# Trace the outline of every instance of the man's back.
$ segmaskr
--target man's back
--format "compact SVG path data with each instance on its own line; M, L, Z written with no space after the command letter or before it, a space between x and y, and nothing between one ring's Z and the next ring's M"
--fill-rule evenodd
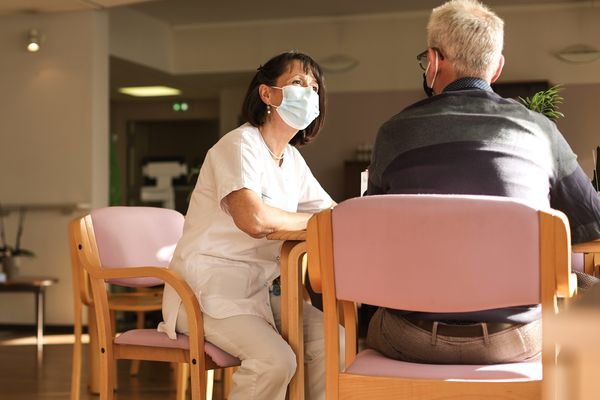
M439 95L412 105L386 122L379 131L370 168L368 194L419 193L496 195L519 198L538 206L551 206L562 210L569 216L575 243L600 236L598 201L582 208L582 201L591 195L587 177L579 168L576 157L554 124L542 115L532 112L513 100L503 98L493 92L474 88L465 90L449 90Z

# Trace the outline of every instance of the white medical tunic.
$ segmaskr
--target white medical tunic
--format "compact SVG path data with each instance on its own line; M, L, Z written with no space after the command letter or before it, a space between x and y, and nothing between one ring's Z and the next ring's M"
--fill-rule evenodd
M202 311L213 318L224 318L243 314L260 316L275 326L269 300L269 286L279 274L279 256L282 242L253 238L237 228L222 201L229 193L244 188L251 190L259 196L265 204L290 212L316 212L331 206L333 201L316 180L298 150L289 144L285 149L281 166L273 160L257 128L247 123L223 136L209 151L201 168L197 183L192 195L185 221L183 234L177 245L170 267L184 277L200 301ZM175 327L181 300L170 286L166 284L163 297L163 321L159 325L158 330L167 333L170 338L175 339Z

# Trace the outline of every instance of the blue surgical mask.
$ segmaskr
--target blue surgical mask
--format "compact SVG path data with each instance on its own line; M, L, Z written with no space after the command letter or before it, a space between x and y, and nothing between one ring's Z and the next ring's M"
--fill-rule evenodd
M295 129L303 130L319 116L319 95L314 91L312 87L306 87L294 85L290 85L282 87L272 87L283 91L283 98L280 106L273 106L279 115L286 124Z

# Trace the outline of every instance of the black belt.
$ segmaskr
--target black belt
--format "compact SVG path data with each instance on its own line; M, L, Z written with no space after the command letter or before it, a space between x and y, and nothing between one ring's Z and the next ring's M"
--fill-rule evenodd
M458 324L415 318L408 315L403 315L402 317L412 324L422 329L433 332L435 323L437 322L436 334L438 335L454 337L484 337L484 330L483 323ZM492 334L522 325L520 324L493 322L487 322L487 333Z

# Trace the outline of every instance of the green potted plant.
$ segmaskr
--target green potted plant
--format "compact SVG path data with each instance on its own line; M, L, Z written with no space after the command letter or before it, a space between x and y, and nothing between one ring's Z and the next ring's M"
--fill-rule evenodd
M546 117L555 122L559 118L564 117L564 114L558 111L558 106L565 100L558 94L562 89L562 85L556 85L546 90L538 92L530 98L529 97L525 98L519 97L521 103L531 110L544 114ZM592 185L600 195L600 182L598 175L599 167L600 163L598 155L600 155L600 145L594 151L594 166L595 168L593 172Z
M21 247L21 240L23 233L26 209L22 208L19 211L19 218L16 238L14 246L9 245L7 241L4 220L4 213L0 205L0 262L7 280L11 280L17 277L20 273L20 263L21 257L33 257L34 253L31 251Z
M519 97L520 102L530 109L530 110L538 112L544 115L551 120L555 121L559 118L564 117L564 114L558 111L558 106L565 100L558 94L562 89L561 85L557 85L548 89L537 92L531 98L527 97L525 98Z

